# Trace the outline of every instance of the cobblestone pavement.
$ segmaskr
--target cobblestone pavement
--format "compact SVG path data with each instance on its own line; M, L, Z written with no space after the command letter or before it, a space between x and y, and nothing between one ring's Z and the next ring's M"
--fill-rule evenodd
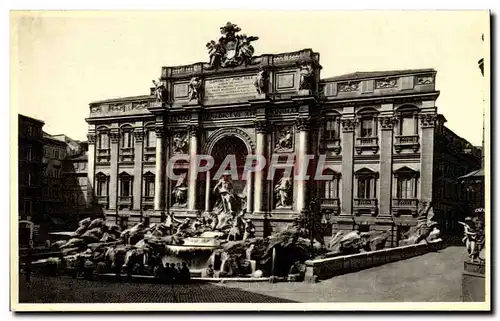
M136 283L122 283L91 281L66 277L54 277L34 276L28 284L24 281L24 277L20 278L19 303L217 303L285 303L294 302L289 300L251 292L235 288L227 288L208 283L196 283L184 285L171 285Z
M335 277L315 284L303 283L226 283L222 284L200 283L185 285L175 285L173 289L170 285L135 283L122 283L76 280L66 277L55 278L38 276L33 277L29 285L21 281L19 293L21 303L177 303L186 302L193 303L206 302L235 303L276 303L299 302L454 302L461 301L461 275L465 256L463 247L449 247L440 251L409 259L353 273Z
M273 284L265 283L232 283L224 284L225 287L232 287L254 292L288 299L300 302L461 302L461 274L463 270L463 262L466 257L465 247L446 247L438 252L429 253L421 256L357 272L339 276L315 284L299 283L277 283Z

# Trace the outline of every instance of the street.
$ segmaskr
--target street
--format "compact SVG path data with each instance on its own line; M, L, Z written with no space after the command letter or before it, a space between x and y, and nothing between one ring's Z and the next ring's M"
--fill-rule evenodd
M464 247L448 247L439 252L430 253L417 257L349 274L339 276L315 284L303 283L225 283L221 284L203 283L196 283L185 285L171 285L90 281L65 277L54 278L41 276L33 276L29 285L25 284L23 276L20 286L20 303L153 303L166 302L177 303L184 302L257 303L318 302L444 302L461 301L461 274L463 269Z

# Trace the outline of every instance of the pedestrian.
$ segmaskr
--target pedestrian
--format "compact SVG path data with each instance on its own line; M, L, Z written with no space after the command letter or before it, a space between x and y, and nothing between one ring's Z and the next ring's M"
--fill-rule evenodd
M89 281L92 280L92 276L94 271L94 263L89 259L87 259L84 264L84 278Z
M181 282L184 283L188 283L190 280L190 271L188 267L186 262L183 262L182 265L182 267L180 271L181 278Z
M175 263L171 263L170 266L170 270L172 283L178 282L179 278L179 272L176 267Z
M32 266L31 268L33 247L31 241L30 244L28 248L26 257L25 262L25 271L26 281L29 282L30 282L31 278Z

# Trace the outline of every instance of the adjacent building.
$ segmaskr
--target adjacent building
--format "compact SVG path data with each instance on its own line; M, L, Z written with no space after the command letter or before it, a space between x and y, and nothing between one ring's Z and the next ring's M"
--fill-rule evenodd
M43 121L19 114L18 119L18 174L19 196L19 203L18 207L20 220L39 221L41 213L40 206L43 165L42 156L43 158L43 133L42 129L44 125Z
M277 161L276 171L268 178L268 167L245 178L233 179L233 194L245 200L246 214L256 225L258 235L269 234L280 225L291 222L313 196L320 198L325 219L333 230L352 230L356 225L362 230L391 230L391 244L396 244L404 231L416 223L420 201L432 202L435 214L444 232L452 232L462 212L459 186L454 178L480 166L476 149L445 126L445 117L439 114L435 103L440 93L435 89L436 71L432 69L401 70L374 72L359 72L327 78L321 78L320 55L311 49L252 57L251 51L241 48L211 55L210 62L162 68L160 78L148 95L104 100L90 103L88 121L88 205L97 204L108 219L126 225L147 219L153 222L163 220L167 212L181 218L207 214L213 211L216 202L214 174L216 169L195 175L197 165L188 157L176 162L172 170L180 178L172 181L166 174L168 160L174 156L204 154L213 156L217 165L228 155L236 155L238 170L243 170L245 156L257 154ZM314 155L309 170L314 173L316 164L324 157L323 173L333 175L331 181L295 180L287 187L281 179L285 171L296 169L306 161L307 155ZM238 30L227 24L219 45L225 46L234 41L248 38L236 34Z

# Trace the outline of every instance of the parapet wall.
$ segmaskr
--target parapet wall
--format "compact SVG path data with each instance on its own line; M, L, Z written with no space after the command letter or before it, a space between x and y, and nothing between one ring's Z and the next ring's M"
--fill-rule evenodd
M444 247L444 241L440 240L423 244L418 244L380 250L338 257L315 260L309 260L305 262L306 267L305 282L311 282L327 279L335 276L357 271L373 267L388 263L410 258L441 249Z

